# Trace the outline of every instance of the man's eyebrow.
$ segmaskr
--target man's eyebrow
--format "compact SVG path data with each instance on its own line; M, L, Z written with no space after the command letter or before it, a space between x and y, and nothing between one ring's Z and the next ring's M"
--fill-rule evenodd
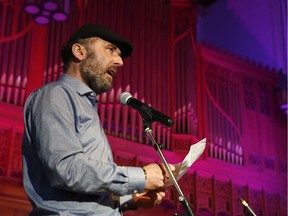
M112 49L116 51L117 49L119 52L118 53L121 57L121 50L115 45L111 43L110 43L106 45L108 46L106 47L109 47L114 48Z

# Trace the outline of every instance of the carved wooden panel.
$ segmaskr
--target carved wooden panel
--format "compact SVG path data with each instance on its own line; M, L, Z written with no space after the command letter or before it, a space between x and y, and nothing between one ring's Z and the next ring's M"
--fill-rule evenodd
M7 171L9 151L9 147L11 138L11 128L10 128L6 126L0 125L0 176L5 177L7 176Z
M243 79L244 85L244 90L245 102L245 106L247 109L256 110L256 106L255 91L255 82L252 78L248 77L244 77L244 81Z
M258 85L259 85L259 104L260 112L265 115L271 115L271 107L272 103L271 103L270 99L272 95L272 92L269 91L270 89L267 83L263 82L260 81Z
M198 138L192 135L184 134L172 134L171 139L171 149L176 152L183 152L187 153L190 149L190 146L198 142L199 140Z
M264 197L263 192L262 190L252 189L254 188L249 188L249 195L248 193L249 199L249 205L253 210L257 216L260 216L265 215L265 210L263 203L264 205Z
M15 131L13 143L13 150L11 154L11 160L10 158L11 163L9 177L21 180L22 182L22 146L23 130L19 129L16 129Z
M213 182L213 178L202 177L197 175L196 178L196 198L197 208L197 212L199 212L199 215L206 215L213 214L215 205L215 202L213 194L214 183Z
M231 215L232 211L231 194L231 183L229 182L224 182L215 180L215 188L214 192L215 196L215 211L217 215Z
M280 199L279 194L266 193L265 196L265 203L266 203L265 207L265 211L266 215L271 215L280 216Z
M233 215L236 216L243 216L244 210L244 208L241 202L241 199L247 200L247 191L245 186L235 185L233 185L232 188L232 203Z
M184 195L187 199L187 200L190 204L190 205L194 210L196 207L196 192L195 188L196 184L196 174L188 173L185 175L178 181L179 183L180 188L181 188ZM183 208L183 207L178 201L178 208ZM175 200L178 200L179 196L178 192L177 195Z

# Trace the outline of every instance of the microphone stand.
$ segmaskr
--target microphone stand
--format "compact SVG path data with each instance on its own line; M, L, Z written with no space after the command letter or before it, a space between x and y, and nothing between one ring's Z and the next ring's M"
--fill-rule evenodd
M178 200L183 206L188 216L194 216L194 215L187 199L184 195L179 186L177 181L174 176L161 150L162 148L161 144L158 144L154 138L152 133L152 129L150 128L150 124L154 122L153 121L148 119L143 116L145 115L141 115L143 119L143 122L144 130L151 140L155 149L160 157L167 172L168 172L169 176L173 183L173 184L177 191L179 195ZM176 212L174 215L178 215Z

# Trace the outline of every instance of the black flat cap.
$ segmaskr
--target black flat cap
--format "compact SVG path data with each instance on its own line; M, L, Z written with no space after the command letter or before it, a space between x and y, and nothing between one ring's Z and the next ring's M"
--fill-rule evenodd
M121 52L121 57L125 58L126 57L130 56L132 52L132 44L121 36L102 25L94 24L87 24L82 26L74 32L74 33L70 38L64 47L61 54L62 60L64 62L71 58L73 55L71 49L72 45L78 41L79 39L83 39L93 37L98 37L113 44L119 48Z

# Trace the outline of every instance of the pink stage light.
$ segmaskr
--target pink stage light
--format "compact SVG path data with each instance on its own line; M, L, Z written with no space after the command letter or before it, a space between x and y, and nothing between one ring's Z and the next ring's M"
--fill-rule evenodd
M59 6L58 4L58 0L47 0L43 3L43 7L48 11L55 11L57 10ZM60 0L59 2L61 2Z
M24 10L28 13L32 15L35 15L41 13L41 9L39 5L38 6L38 1L36 0L26 0L24 4Z
M25 0L24 5L24 10L31 15L32 15L34 20L37 24L46 25L50 23L53 20L61 22L67 21L68 18L70 13L70 6L71 0Z
M70 0L65 0L63 3L63 0L60 8L60 10L55 11L53 14L53 19L57 21L63 22L67 20L69 16L70 10Z
M50 14L52 14L48 11L43 10L42 13L34 17L34 21L39 24L44 25L48 24L50 21Z

